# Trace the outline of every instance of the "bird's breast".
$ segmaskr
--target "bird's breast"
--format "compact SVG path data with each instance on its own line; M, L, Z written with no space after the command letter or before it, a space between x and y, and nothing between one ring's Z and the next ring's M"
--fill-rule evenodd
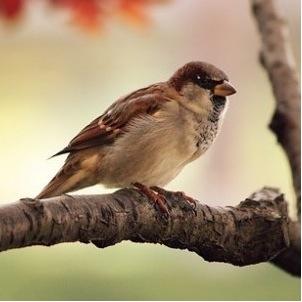
M214 141L217 135L218 131L218 123L208 122L207 122L200 124L196 132L196 134L197 148L204 152L209 148Z
M207 117L196 117L191 120L193 120L193 124L192 129L193 127L194 144L196 149L189 161L192 161L196 159L208 150L209 148L213 143L219 132L221 126L222 120L223 119L218 119L212 120Z
M164 186L176 177L186 164L195 159L205 152L214 140L219 126L210 122L200 121L192 116L184 114L170 108L168 112L161 112L155 116L147 116L138 118L132 121L123 135L118 138L114 144L107 148L99 170L100 182L109 187L123 187L128 186L135 182L139 182L149 186Z
M149 186L163 186L170 182L179 173L196 149L193 135L185 136L185 131L180 124L176 123L170 117L162 119L158 117L151 117L138 119L132 123L124 135L119 138L107 151L100 169L101 182L110 187L121 187L128 186L134 182L139 182Z

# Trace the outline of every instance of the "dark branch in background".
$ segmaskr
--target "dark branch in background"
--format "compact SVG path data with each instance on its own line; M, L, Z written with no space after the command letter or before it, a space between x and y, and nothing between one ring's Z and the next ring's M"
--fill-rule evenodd
M288 37L288 27L285 21L279 14L276 7L276 1L270 0L252 0L252 7L255 18L257 22L262 41L262 48L260 52L260 61L267 72L271 83L276 102L276 108L270 124L270 128L276 135L288 158L290 164L296 197L297 211L299 222L301 215L301 162L300 119L300 101L301 97L297 71L295 65L293 56ZM297 274L301 275L301 250L300 241L291 242L290 248L285 251L272 261L278 266L291 265L293 269L296 269ZM296 223L291 229L292 236L300 237L300 224Z
M262 48L260 54L260 61L267 72L271 82L276 102L276 109L270 124L271 130L275 133L287 156L291 167L294 187L297 199L297 208L298 216L300 217L301 208L300 204L301 196L301 169L300 114L300 89L297 72L288 38L288 27L284 19L279 15L275 6L277 1L267 0L252 0L252 6L262 40Z
M73 242L77 241L88 243L92 241L99 247L106 247L125 240L136 242L145 242L160 243L172 248L185 249L195 252L206 260L224 262L240 266L270 261L291 274L300 276L300 222L293 222L288 218L286 201L277 189L263 188L235 207L215 208L198 203L195 213L182 198L180 194L162 191L170 205L170 217L166 218L149 203L145 196L134 189L124 189L109 195L79 196L61 196L45 200L23 199L16 203L0 207L0 251L34 245L51 245L63 242ZM288 157L292 171L299 209L300 207L300 181L299 90L296 73L290 59L288 42L283 32L285 25L276 12L271 0L253 1L253 10L258 23L263 42L261 61L269 74L277 104L277 108L271 126Z
M126 240L130 240L134 242L145 242L160 243L172 248L187 249L195 252L206 260L224 262L242 266L267 261L273 258L281 251L287 248L290 240L297 240L289 237L287 207L283 195L274 189L264 188L241 203L236 207L214 208L198 203L195 211L176 193L163 191L170 205L170 217L166 218L148 202L145 196L134 189L124 189L108 195L74 196L67 195L43 200L24 199L16 203L1 207L0 231L0 251L32 245L51 245L62 242L69 242L80 241L86 243L97 240L97 245L102 248Z

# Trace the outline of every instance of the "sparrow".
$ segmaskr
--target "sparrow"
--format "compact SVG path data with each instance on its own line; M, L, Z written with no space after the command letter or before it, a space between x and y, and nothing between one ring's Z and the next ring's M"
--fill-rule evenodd
M117 100L100 116L95 119L75 136L65 148L53 156L69 153L63 166L37 197L41 199L56 196L97 184L102 184L107 187L114 187L121 188L134 186L150 197L161 209L165 209L158 188L166 185L177 176L186 165L201 156L213 143L220 129L227 106L227 96L234 94L236 90L229 82L226 74L210 63L195 61L186 64L175 72L168 81L157 83L135 91Z

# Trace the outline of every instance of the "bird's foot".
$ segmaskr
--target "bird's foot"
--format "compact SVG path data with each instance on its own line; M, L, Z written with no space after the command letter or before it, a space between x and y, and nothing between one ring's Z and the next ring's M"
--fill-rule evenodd
M178 197L184 199L192 208L193 206L194 211L196 208L196 204L197 204L196 200L191 197L187 196L184 192L180 191L174 193L178 196Z
M187 196L184 192L180 191L176 191L178 192L172 192L170 193L177 195L175 196L183 200L184 200L189 207L189 209L193 211L195 214L196 216L196 207L197 201L191 197ZM154 186L150 188L152 189L152 190L157 192L162 195L162 194L166 191L161 188L156 186Z
M157 208L164 214L169 217L170 215L169 209L168 208L168 204L166 199L164 195L159 191L153 188L158 188L156 187L152 187L150 188L140 183L133 183L133 187L134 186L147 196L154 204L156 208Z

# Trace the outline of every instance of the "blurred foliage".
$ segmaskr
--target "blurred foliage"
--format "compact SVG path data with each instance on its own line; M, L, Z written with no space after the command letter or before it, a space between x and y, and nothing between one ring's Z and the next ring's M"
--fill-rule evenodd
M40 0L48 3L52 8L69 11L71 22L85 30L92 32L97 31L101 28L103 22L112 15L117 14L135 23L139 23L141 25L148 21L146 11L149 6L155 3L163 2L166 0ZM0 0L0 16L9 22L18 21L26 8L25 6L30 4L31 0Z
M116 246L103 249L81 244L64 244L50 248L44 247L37 247L11 251L1 254L0 261L1 272L0 279L0 299L9 300L21 299L26 300L206 300L299 300L297 289L301 280L292 277L269 264L263 264L242 268L214 263L206 263L197 255L186 251L172 250L158 245L144 244L134 244L125 242Z

